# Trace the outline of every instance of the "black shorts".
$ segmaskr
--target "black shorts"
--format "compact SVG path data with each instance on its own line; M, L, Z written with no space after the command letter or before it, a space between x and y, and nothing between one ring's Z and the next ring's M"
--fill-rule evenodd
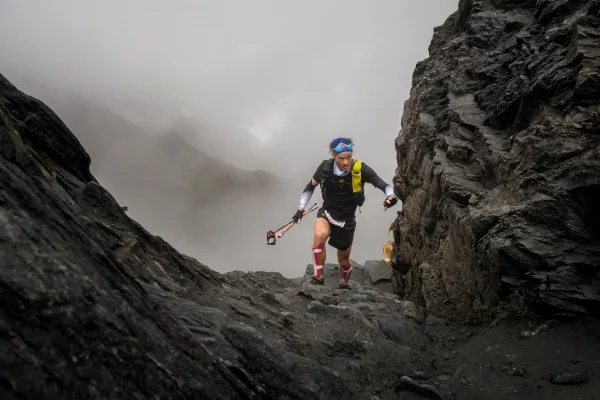
M342 228L329 220L323 208L319 208L317 215L317 219L319 217L323 218L328 221L331 233L328 243L333 247L337 249L342 251L346 250L351 246L353 242L354 234L356 227L356 220L354 219L346 221L339 221L344 222L344 226Z

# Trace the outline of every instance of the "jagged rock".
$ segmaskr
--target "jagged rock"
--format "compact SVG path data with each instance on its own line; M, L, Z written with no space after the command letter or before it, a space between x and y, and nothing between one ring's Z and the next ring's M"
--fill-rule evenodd
M395 223L392 265L396 272L393 280L396 290L411 298L425 300L428 314L443 314L474 305L492 305L515 296L547 313L596 314L600 307L600 213L597 206L600 202L600 50L600 3L596 1L460 0L457 11L435 30L429 49L429 57L418 63L413 74L411 96L405 103L401 131L396 140L398 169L394 179L395 189L404 202L404 212Z
M328 295L330 292L327 287L319 285L315 285L303 284L298 293L298 294L303 295L310 298L314 300L318 300L322 297Z
M383 260L375 261L377 260L369 260L365 262L364 269L365 278L369 278L372 283L376 283L382 280L391 280L392 274L392 270L389 265Z

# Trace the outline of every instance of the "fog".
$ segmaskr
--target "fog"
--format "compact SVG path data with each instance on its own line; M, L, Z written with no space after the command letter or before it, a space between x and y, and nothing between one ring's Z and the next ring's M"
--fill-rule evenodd
M112 160L94 162L95 145L105 139L103 131L95 135L93 141L67 123L92 156L92 171L120 202L128 204L130 216L177 248L218 271L243 270L278 271L289 277L301 276L310 259L314 212L273 246L266 246L266 231L290 220L296 210L301 192L321 160L328 158L327 145L332 138L345 134L356 141L356 156L371 166L386 181L391 184L396 166L394 142L399 130L404 101L409 97L411 78L416 63L426 57L433 30L456 10L458 1L351 0L305 1L257 0L251 1L159 1L141 0L89 2L80 0L26 1L0 0L0 72L22 89L53 106L62 107L59 115L73 114L66 102L59 104L58 93L68 93L106 107L141 128L143 132L151 136L170 130L181 117L208 121L222 133L212 135L220 140L212 150L201 149L241 169L263 169L282 178L277 190L245 196L243 191L234 199L221 196L219 187L213 190L211 204L201 207L171 197L173 214L153 205L159 202L122 181L116 182L115 159L127 155L111 153ZM392 238L387 229L397 214L395 208L383 212L383 193L368 184L366 204L357 215L357 230L351 258L358 262L382 258L382 245ZM187 132L186 140L200 148L208 141L207 132ZM139 176L123 174L134 184L147 178L142 171ZM328 246L328 262L336 262L334 249ZM309 204L322 201L318 189ZM27 78L46 86L43 91L38 84L27 86ZM105 140L118 141L113 132ZM265 204L267 210L252 209Z

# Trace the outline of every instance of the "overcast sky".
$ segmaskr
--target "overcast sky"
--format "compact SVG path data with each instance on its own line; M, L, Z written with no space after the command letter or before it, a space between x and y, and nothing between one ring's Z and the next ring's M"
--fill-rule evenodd
M299 194L321 159L327 158L326 147L329 140L337 135L350 135L357 141L357 156L373 167L390 184L396 167L394 141L400 128L404 102L408 97L415 63L426 57L433 30L457 9L458 0L211 0L108 0L98 1L72 0L0 0L0 65L33 74L40 80L94 99L138 99L166 109L184 110L188 115L207 115L247 129L260 138L266 149L265 161L275 162L292 176L289 191ZM372 191L369 215L382 232L373 245L378 257L386 229L393 215L381 213L382 194ZM289 203L290 212L281 218L287 219L297 206ZM117 110L129 117L127 108Z
M332 0L269 0L241 1L224 0L200 1L107 0L99 2L73 0L33 1L1 0L0 45L4 61L13 66L23 67L62 85L91 93L99 91L141 96L151 95L169 102L186 103L190 112L197 108L249 128L263 139L285 133L288 128L298 126L310 128L307 138L317 131L326 135L342 130L349 130L359 139L374 135L390 140L399 127L402 103L409 94L411 76L416 62L426 57L433 27L442 23L457 6L457 0L378 0L374 1Z

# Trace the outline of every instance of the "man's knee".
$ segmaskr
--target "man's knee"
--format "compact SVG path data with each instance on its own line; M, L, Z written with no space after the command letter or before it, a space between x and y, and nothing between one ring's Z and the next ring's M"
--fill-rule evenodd
M349 257L338 257L338 264L341 265L349 265L351 264L350 259Z
M315 223L314 230L314 245L318 247L324 246L326 241L330 234L329 227L327 221L320 221L319 217Z
M350 252L351 248L349 248L343 251L338 251L338 261L339 265L349 265L350 263Z
M315 233L314 238L315 245L319 247L324 246L326 241L328 237L327 233L319 232L320 233Z

